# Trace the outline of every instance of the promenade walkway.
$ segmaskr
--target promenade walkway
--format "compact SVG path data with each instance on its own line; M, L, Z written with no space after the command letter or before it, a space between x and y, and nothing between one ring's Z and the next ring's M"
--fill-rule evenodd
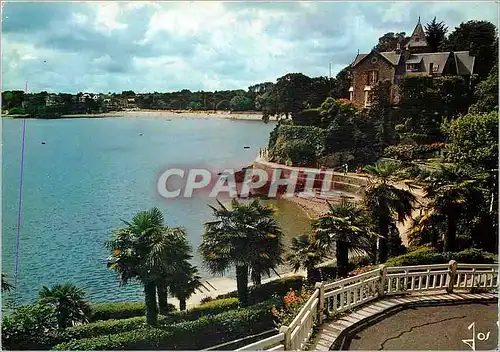
M317 349L324 350L342 347L342 340L350 330L381 316L398 307L406 308L413 305L432 304L444 304L452 302L469 302L495 300L498 293L473 293L474 289L484 292L498 292L498 264L474 264L458 263L452 260L448 264L390 267L382 265L378 268L356 276L328 283L318 282L313 293L290 324L281 327L279 333L241 348L237 351L266 350L270 351L283 350L298 350ZM315 326L319 327L319 331L311 341Z
M448 294L445 292L430 293L395 297L391 297L361 306L351 312L342 315L322 324L317 335L312 344L311 350L319 350L342 349L346 347L346 343L349 334L356 329L382 318L395 311L413 307L448 304L453 303L482 302L495 301L498 295L495 293L484 293L478 294L464 293ZM374 346L368 349L374 349Z

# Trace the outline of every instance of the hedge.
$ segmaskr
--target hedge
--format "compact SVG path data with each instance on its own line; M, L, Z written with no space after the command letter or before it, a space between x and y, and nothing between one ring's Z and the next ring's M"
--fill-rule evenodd
M145 316L145 302L111 302L107 303L92 305L91 310L91 314L88 321L92 322L104 320L119 319L123 319L141 316ZM176 307L172 304L168 304L168 311L171 312L175 311Z
M118 319L130 318L145 315L145 306L144 302L111 302L109 303L99 304L91 306L91 314L88 321L92 322L101 320Z
M271 309L274 305L279 305L280 301L273 299L251 307L233 310L215 315L204 316L194 321L183 322L163 327L147 327L132 331L76 340L60 344L54 347L54 350L101 350L154 349L173 350L204 349L221 343L264 331L273 327L274 323Z
M460 263L477 264L488 263L492 263L496 262L497 258L495 255L478 249L469 249L459 252L449 252L439 253L433 249L424 247L403 255L389 259L385 264L388 266L404 266L415 265L438 264L448 263L450 260L454 260Z
M284 297L288 293L290 289L297 291L301 290L303 285L304 279L302 276L295 275L274 280L256 287L251 287L249 291L249 300L250 304L254 304L262 302L274 296L277 297ZM223 294L216 297L218 299L228 298L233 297L238 297L238 291L233 291L226 294Z
M91 338L103 335L115 334L142 328L147 327L145 316L123 319L114 319L99 321L87 324L72 327L65 330L61 337L61 341L68 341L74 339ZM238 308L239 302L237 298L230 298L228 299L216 300L193 308L188 311L174 311L165 316L160 316L159 321L166 325L176 323L183 321L191 321L207 315L214 315L234 309Z

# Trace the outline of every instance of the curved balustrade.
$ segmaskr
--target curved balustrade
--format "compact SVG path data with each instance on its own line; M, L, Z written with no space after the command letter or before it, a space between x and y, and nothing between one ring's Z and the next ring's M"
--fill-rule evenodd
M270 337L239 349L238 351L259 350L302 350L308 342L315 324L322 324L325 313L331 316L383 297L387 295L406 294L417 294L427 291L445 290L452 294L454 289L489 288L498 288L498 264L458 264L453 260L446 264L394 267L382 265L377 269L352 277L326 284L317 282L315 291L302 308L290 325L281 327L279 334Z

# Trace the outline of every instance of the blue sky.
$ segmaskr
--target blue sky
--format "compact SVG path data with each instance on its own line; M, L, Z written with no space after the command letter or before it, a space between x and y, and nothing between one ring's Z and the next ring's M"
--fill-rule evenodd
M379 37L389 31L411 33L420 15L424 24L436 16L452 29L467 20L487 20L498 25L498 5L492 2L314 2L291 1L270 3L232 2L180 2L4 3L2 17L2 89L24 89L25 81L29 81L29 90L74 93L81 91L103 92L133 89L137 92L172 91L184 89L199 90L244 89L253 84L275 79L289 72L301 72L310 76L328 76L331 61L333 75L351 62L358 51L367 52L376 44Z

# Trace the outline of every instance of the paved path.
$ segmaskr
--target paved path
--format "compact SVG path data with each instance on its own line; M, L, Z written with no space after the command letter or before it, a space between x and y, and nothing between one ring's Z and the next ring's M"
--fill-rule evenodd
M471 350L462 340L472 338L472 331L467 329L474 321L476 334L491 332L487 341L480 341L476 338L475 350L496 350L498 341L498 332L496 323L497 319L497 303L477 303L448 306L418 307L403 310L375 324L364 329L353 336L349 346L349 350Z
M481 301L494 300L498 295L492 293L476 294L462 293L450 294L439 292L431 294L426 294L406 296L400 296L388 297L381 300L377 300L355 308L352 312L344 314L336 319L322 324L316 337L313 343L314 350L328 350L333 346L337 347L345 342L344 339L348 331L352 331L356 327L373 320L378 317L384 317L388 312L398 308L413 307L420 305L439 304L443 304L457 302L461 303L475 301ZM367 349L371 350L380 348L378 345L360 349ZM417 346L407 349L416 349ZM492 312L496 315L496 309ZM367 344L373 344L368 341Z

